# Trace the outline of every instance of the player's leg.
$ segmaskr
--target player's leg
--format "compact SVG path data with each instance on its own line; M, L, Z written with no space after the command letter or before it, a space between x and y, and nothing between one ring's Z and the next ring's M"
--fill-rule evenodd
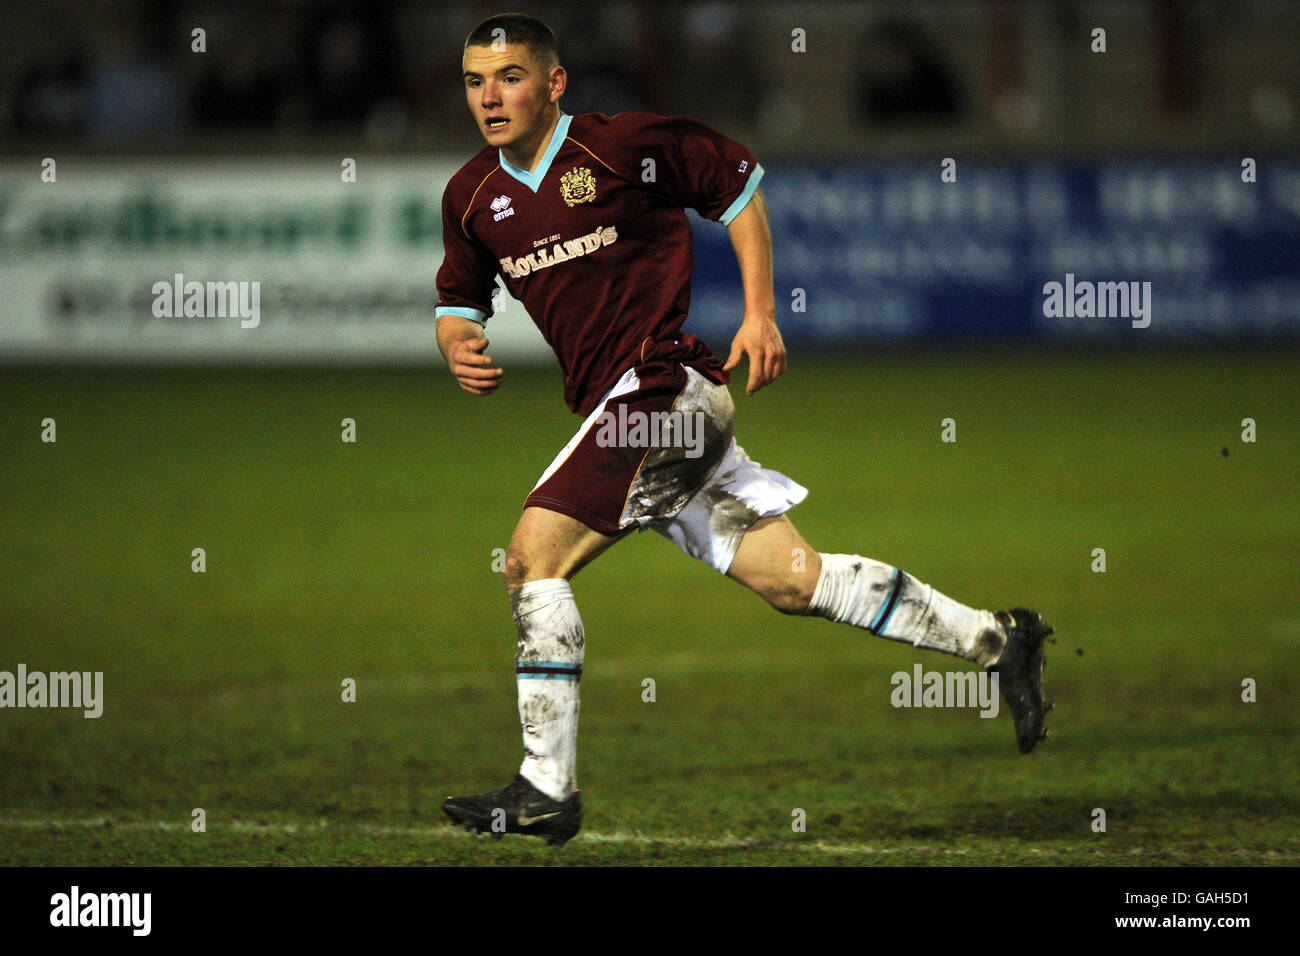
M543 473L529 495L507 551L504 579L510 598L517 634L516 674L524 756L520 771L506 788L446 800L442 806L452 819L468 828L498 834L509 832L543 836L553 843L562 843L576 835L581 825L581 798L576 789L576 750L580 685L586 641L583 626L569 583L570 578L634 526L630 506L655 508L659 495L645 495L643 471L655 457L644 447L609 441L602 425L608 413L621 421L632 412L648 415L669 410L687 382L685 371L643 369L627 371L605 396ZM652 483L666 494L673 492L673 481L658 479Z
M570 579L584 566L619 540L623 536L603 534L574 518L542 507L525 507L513 533L505 558L504 582L508 590L517 588L531 581L557 578Z
M1037 613L1022 608L996 614L963 605L895 567L857 555L819 553L805 541L784 513L805 497L807 491L780 473L762 468L733 443L723 465L678 515L653 527L683 550L747 586L785 613L814 615L856 626L882 637L952 654L979 664L998 674L1000 688L1010 705L1020 749L1027 753L1044 736L1043 719L1050 706L1042 696L1043 639L1052 632Z
M524 760L514 781L498 791L450 799L443 806L451 817L470 828L496 833L511 832L543 836L559 845L577 833L581 823L581 801L576 789L576 751L580 685L586 637L569 581L580 569L619 540L619 536L601 534L573 517L540 507L526 507L517 525L506 554L504 578L511 604L517 635L516 670L519 714L524 744Z
M556 843L575 834L581 818L575 771L580 681L586 637L568 579L631 530L677 510L689 499L720 459L730 439L730 398L725 388L674 362L648 362L628 370L601 400L531 490L506 555L505 576L518 638L516 667L524 759L514 782L504 789L444 803L452 818L481 830L492 801L505 802L504 830L551 836ZM653 436L646 432L618 434L610 423L636 420L658 422L665 427ZM688 446L686 428L705 407L714 413ZM677 414L677 432L670 411Z
M785 514L760 519L745 533L725 574L752 590L780 612L795 615L817 615L865 629L876 635L954 654L985 666L996 664L1008 637L991 612L974 610L952 600L896 568L856 555L821 554L812 548Z
M585 654L585 638L582 621L568 581L584 566L620 539L597 532L572 517L542 508L526 507L507 550L504 575L517 634L516 669L519 713L525 754L519 773L541 791L556 799L566 799L576 788L576 753L579 705L579 686Z
M858 555L820 554L811 548L784 514L759 520L744 535L726 574L755 591L783 613L815 615L861 628L879 636L955 655L999 674L1001 689L1010 704L1020 749L1027 753L1045 735L1043 720L1051 705L1042 698L1043 639L1053 631L1036 612L1023 609L994 613L964 605L901 570Z
M785 514L760 520L743 537L726 574L754 591L784 613L816 615L857 626L879 636L949 653L985 665L995 662L1005 643L1005 635L991 611L972 609L951 599L895 567L859 555L821 554L811 549Z
M800 615L807 614L821 573L821 555L806 542L785 513L757 520L745 533L726 573L730 577L748 587L782 613Z

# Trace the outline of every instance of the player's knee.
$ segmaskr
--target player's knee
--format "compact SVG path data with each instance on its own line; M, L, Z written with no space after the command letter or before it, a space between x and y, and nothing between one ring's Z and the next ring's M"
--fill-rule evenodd
M807 615L816 585L816 576L795 573L787 577L769 579L759 588L759 592L772 607L783 614L796 615Z
M508 589L520 586L529 579L529 563L521 550L511 546L507 551L504 562L503 577L504 584Z

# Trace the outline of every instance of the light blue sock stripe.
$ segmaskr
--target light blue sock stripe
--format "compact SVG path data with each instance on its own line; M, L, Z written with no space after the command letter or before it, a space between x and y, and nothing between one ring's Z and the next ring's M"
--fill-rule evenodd
M563 680L577 682L579 679L577 672L565 674L553 673L537 673L517 674L517 679Z
M889 621L897 605L896 597L900 586L901 569L896 567L894 571L893 582L890 593L876 615L868 629L873 633L878 634Z
M517 662L517 671L516 675L518 679L531 679L576 681L580 680L583 665L570 661L528 661L526 662ZM519 672L519 667L536 668L554 668L556 672L543 673Z
M581 668L581 665L570 661L529 661L525 662L517 662L517 666L542 667L551 667L571 669L576 670Z

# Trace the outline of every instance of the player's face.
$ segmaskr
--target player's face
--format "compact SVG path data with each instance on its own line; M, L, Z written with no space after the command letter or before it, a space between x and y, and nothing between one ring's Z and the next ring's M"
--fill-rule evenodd
M564 86L564 71L560 66L546 72L536 63L527 47L507 43L500 51L489 46L468 46L464 52L463 65L467 102L488 144L512 152L527 153L547 131L554 117L550 108L559 98Z

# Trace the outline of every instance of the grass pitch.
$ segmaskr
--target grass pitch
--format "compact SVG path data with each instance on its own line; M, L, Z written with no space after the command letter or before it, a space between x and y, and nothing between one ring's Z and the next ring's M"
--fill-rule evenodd
M562 408L557 373L512 369L495 397L462 394L439 365L426 372L5 370L0 429L0 669L103 671L104 716L66 710L0 709L0 864L1300 864L1297 690L1300 414L1295 352L795 355L785 379L751 399L737 381L738 436L753 458L806 484L812 493L791 515L814 546L892 562L968 604L1037 606L1058 631L1047 664L1051 738L1028 758L1017 753L1008 714L982 721L974 710L894 710L890 674L965 665L824 621L787 618L650 533L625 540L574 580L588 638L578 764L586 811L584 833L560 851L530 840L473 838L443 823L442 796L503 785L519 764L511 620L492 551L506 545L524 495L580 421ZM356 419L357 442L341 442L341 419ZM56 419L57 443L39 440L44 418ZM957 442L941 442L942 419L955 419ZM1243 418L1256 421L1257 442L1242 442ZM191 571L193 548L205 549L206 572ZM356 703L341 700L344 679L356 680ZM190 829L194 809L206 812L206 833ZM1255 681L1257 702L1242 702L1244 679ZM654 678L657 700L643 702L643 679ZM1095 807L1106 810L1106 832L1094 832Z

